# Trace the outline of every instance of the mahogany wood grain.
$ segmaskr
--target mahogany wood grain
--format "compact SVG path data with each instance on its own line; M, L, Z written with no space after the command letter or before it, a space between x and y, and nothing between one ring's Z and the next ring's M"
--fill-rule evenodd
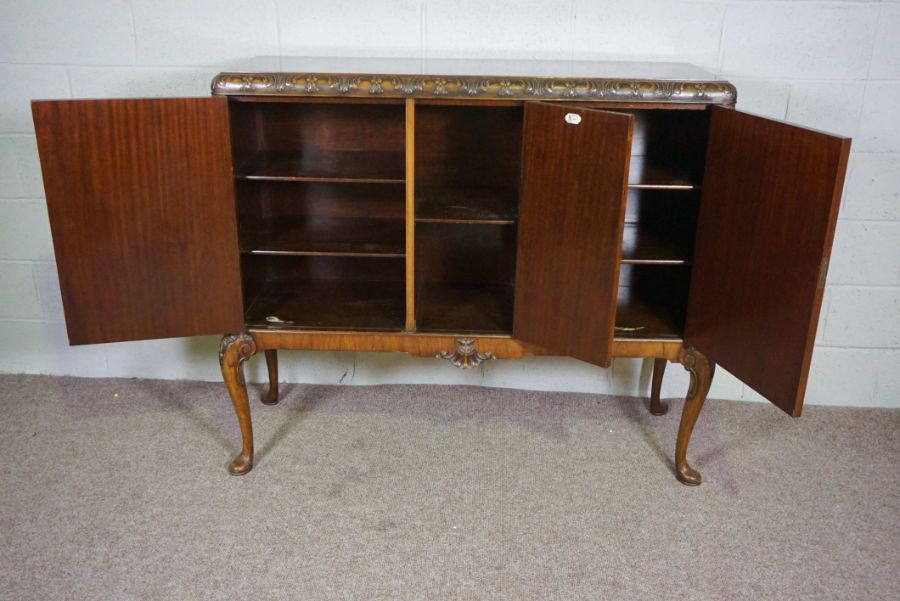
M800 415L835 225L851 140L727 109L713 108L685 334L686 341L791 415Z
M243 325L235 209L226 100L221 98L181 99L36 101L32 105L70 344L80 344L212 334L240 330Z
M565 105L534 103L525 106L522 173L513 334L524 341L546 348L557 354L571 356L603 366L610 364L620 254L633 121L632 116ZM579 115L581 121L577 125L566 122L566 114Z

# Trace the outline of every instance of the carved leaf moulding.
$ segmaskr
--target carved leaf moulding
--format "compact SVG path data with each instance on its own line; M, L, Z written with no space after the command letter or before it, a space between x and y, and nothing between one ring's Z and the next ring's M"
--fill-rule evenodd
M726 81L683 81L591 78L528 78L350 74L288 73L221 73L212 80L212 93L217 95L316 96L349 97L380 97L489 98L519 100L539 99L611 101L616 102L671 102L733 105L736 100L736 88Z

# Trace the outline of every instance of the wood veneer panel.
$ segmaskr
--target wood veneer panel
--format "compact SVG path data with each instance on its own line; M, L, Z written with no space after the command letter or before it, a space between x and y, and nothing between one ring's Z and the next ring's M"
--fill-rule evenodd
M79 344L237 332L243 327L237 236L227 108L223 98L37 101L32 106L70 344Z
M559 354L572 356L598 365L608 365L611 357L616 292L633 120L632 116L571 106L535 103L525 105L522 174L513 333L516 337ZM569 113L581 116L579 125L566 122Z
M800 415L839 203L851 140L726 109L713 108L685 335L685 340L791 415Z

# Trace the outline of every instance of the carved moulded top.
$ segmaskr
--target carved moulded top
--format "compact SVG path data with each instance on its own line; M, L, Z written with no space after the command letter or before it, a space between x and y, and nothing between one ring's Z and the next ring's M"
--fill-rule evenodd
M624 102L666 102L734 105L737 91L730 82L714 79L629 77L561 76L445 75L416 73L402 74L354 72L285 71L281 72L222 72L213 79L212 92L216 95L242 95L403 98L407 97L449 99L564 100ZM627 63L617 63L617 74L627 73ZM533 70L538 73L548 71L539 64Z

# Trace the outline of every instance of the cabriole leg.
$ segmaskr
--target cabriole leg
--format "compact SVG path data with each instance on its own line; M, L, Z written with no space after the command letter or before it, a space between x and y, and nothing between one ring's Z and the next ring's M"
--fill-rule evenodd
M692 348L686 348L681 351L679 359L683 366L690 374L691 380L677 435L675 455L676 475L679 481L686 485L695 486L701 483L701 475L686 462L686 454L694 426L708 394L715 368L715 364L709 361L704 355Z
M276 350L271 349L264 351L269 379L269 389L262 403L266 405L274 405L278 403L279 399L278 368L278 359Z
M251 418L248 398L243 371L243 363L256 353L256 343L252 336L246 333L225 335L222 340L219 355L222 374L236 413L242 437L242 450L228 466L228 471L234 475L242 475L251 470L253 463L253 439Z
M665 415L668 410L668 405L660 400L661 386L667 363L667 360L663 358L658 358L654 360L652 376L650 404L650 413L657 416Z

